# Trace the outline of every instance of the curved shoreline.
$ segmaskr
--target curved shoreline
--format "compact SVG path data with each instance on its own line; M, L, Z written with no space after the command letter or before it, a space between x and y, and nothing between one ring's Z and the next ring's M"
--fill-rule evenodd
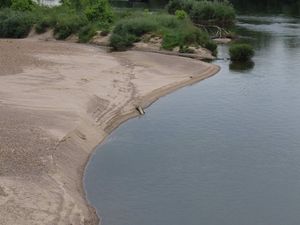
M143 107L144 109L149 107L161 98L170 94L180 89L197 83L201 81L209 78L217 74L220 70L220 66L211 67L206 73L199 74L199 76L195 76L187 79L181 82L176 83L165 86L154 90L146 96L141 99L133 100L135 104ZM96 151L98 146L102 144L109 135L121 125L129 120L140 116L139 112L135 108L128 112L122 115L118 115L109 122L110 126L106 127L107 135L101 139L99 143L94 147L83 169L82 180L84 179L85 174L85 170L91 159ZM85 197L89 206L91 206L93 210L95 210L87 198L86 193L84 186L84 181L83 186ZM99 221L96 225L101 224L101 216L96 211Z
M24 39L26 40L0 40L0 46L2 50L0 57L0 64L6 65L0 68L0 127L6 128L0 131L0 215L0 224L13 225L48 224L64 225L68 224L79 225L97 225L99 220L94 209L87 202L83 185L84 171L89 160L96 147L115 129L122 123L131 118L139 116L135 106L147 107L161 97L185 86L193 84L216 74L220 70L218 66L190 59L173 56L168 56L151 53L135 52L115 53L107 54L100 49L91 46L61 42L49 42Z

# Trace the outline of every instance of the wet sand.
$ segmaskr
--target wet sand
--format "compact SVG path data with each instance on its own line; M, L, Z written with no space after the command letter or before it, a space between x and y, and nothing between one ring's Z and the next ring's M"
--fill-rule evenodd
M82 181L85 166L95 147L114 129L124 121L137 115L136 106L146 107L159 98L181 87L194 83L211 76L220 71L217 66L194 60L185 58L133 51L118 53L107 53L103 50L91 46L61 42L49 42L30 39L18 40L4 40L0 41L0 225L80 225L96 225L99 221L94 209L88 206L85 198Z

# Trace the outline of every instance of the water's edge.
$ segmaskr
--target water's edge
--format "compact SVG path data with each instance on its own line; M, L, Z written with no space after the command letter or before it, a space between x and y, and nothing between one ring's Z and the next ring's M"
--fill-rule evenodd
M145 109L149 107L161 98L166 96L182 88L192 85L209 78L217 74L221 70L220 66L213 64L212 63L208 70L203 73L183 81L178 82L170 84L154 90L150 93L140 99L133 99L134 104L138 103L141 107ZM84 178L86 173L86 169L88 166L97 149L112 133L115 130L121 125L131 119L141 116L136 109L131 109L133 110L127 112L123 114L118 115L108 122L108 126L104 129L107 131L106 134L93 149L90 154L82 169L82 173L81 177L83 194L89 208L94 211L97 215L99 220L99 225L101 224L101 217L95 208L88 199L84 181Z

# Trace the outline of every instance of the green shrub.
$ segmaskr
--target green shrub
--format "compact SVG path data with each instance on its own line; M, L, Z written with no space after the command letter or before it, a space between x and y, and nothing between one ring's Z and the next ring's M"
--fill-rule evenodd
M162 48L168 50L172 50L176 47L180 45L181 45L182 41L182 37L178 34L172 33L166 33L163 37Z
M35 31L39 34L46 32L48 28L53 27L55 26L56 22L53 18L49 17L45 17L43 18L39 21L37 23L35 27Z
M56 18L58 19L56 25L55 23L54 31L55 37L60 40L63 40L70 36L71 34L76 33L79 31L81 27L85 26L88 22L87 21L84 17L80 17L80 15L75 14L71 15L67 15Z
M133 43L137 41L143 35L150 32L157 30L158 26L158 24L152 19L150 20L149 18L143 17L145 18L133 18L125 20L122 20L118 22L113 30L113 35L111 36L110 43L111 47L112 47L116 50L123 50L133 45Z
M122 21L119 22L115 27L114 32L119 33L129 33L139 37L140 36L146 33L154 31L158 28L158 25L154 19L150 19L145 17L143 18L134 18Z
M113 33L110 38L110 46L113 47L114 50L122 51L128 49L126 48L131 47L136 40L136 36L128 33L121 34L115 33Z
M9 9L5 9L5 10L0 11L0 37L3 38L23 38L27 36L29 34L30 30L34 23L34 19L30 13L26 12L14 11Z
M21 11L32 11L34 9L35 5L33 1L31 0L11 0L11 9Z
M199 45L204 46L210 40L208 34L202 31L193 25L189 19L178 20L176 16L170 15L158 14L153 15L146 15L141 18L134 18L124 19L118 22L113 30L113 34L111 38L111 46L116 50L123 50L133 45L133 43L141 39L144 34L150 33L154 34L158 36L162 36L163 40L162 44L162 48L170 50L178 46L188 46L193 45L197 46Z
M79 34L79 42L84 43L85 43L91 40L92 37L95 36L96 32L96 30L94 26L90 24L88 25L87 25L80 29Z
M190 16L193 22L196 23L200 24L207 23L207 22L225 26L225 25L233 23L233 22L235 18L235 12L232 6L227 3L217 2L204 1L200 1L193 4L192 10L190 12Z
M176 14L174 13L178 10L183 10L189 14L189 13L191 10L195 1L196 0L170 0L166 7L167 7L168 12L171 14Z
M163 37L162 49L171 50L176 47L181 46L186 46L195 45L195 46L199 45L204 46L205 44L209 39L207 34L196 29L195 30L183 29L182 31L172 32L167 32Z
M233 61L237 61L242 62L249 61L254 55L254 50L252 46L248 44L235 44L231 45L229 50L230 58Z
M176 18L176 16L164 14L161 14L157 15L147 16L148 20L154 20L157 24L158 26L162 28L172 29L178 29L178 28L183 26L181 25L187 22L184 20L181 21Z
M183 10L176 10L175 14L176 18L182 20L187 18L187 13Z
M220 25L224 26L231 25L235 18L235 11L231 4L226 1L221 2L219 1L194 0L170 0L167 6L168 13L175 14L177 10L184 10L190 17L194 23L201 24L205 24L207 23Z
M87 7L85 11L86 16L90 22L91 21L112 22L113 20L113 13L109 3L108 0L96 0L96 2L90 6Z

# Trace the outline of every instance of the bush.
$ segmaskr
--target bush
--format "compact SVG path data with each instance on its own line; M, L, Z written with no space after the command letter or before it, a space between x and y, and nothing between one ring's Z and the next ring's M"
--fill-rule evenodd
M164 32L163 39L162 48L169 50L171 50L175 47L180 46L189 46L193 45L196 46L200 45L204 47L206 43L210 40L208 34L193 26L187 22L185 22L175 29L171 30L168 30Z
M88 25L87 25L80 29L79 34L79 42L84 43L85 43L91 40L92 37L95 36L96 32L96 30L94 26L90 24Z
M175 14L177 19L178 19L182 20L187 18L187 13L183 10L176 10Z
M76 33L80 30L80 28L84 26L88 23L85 17L80 17L80 15L74 14L75 15L70 14L72 15L67 15L59 17L56 24L55 23L54 31L55 37L60 40L63 40L70 36L71 34Z
M231 25L235 18L235 13L234 9L231 4L226 1L222 2L218 1L192 0L170 0L169 4L167 5L167 9L169 13L174 14L178 10L183 10L189 15L191 19L194 23L203 24L207 23L220 25L223 26Z
M189 13L191 10L195 1L196 0L170 0L166 7L167 7L168 12L171 14L176 14L174 13L178 10L183 10L189 14Z
M171 50L175 47L180 46L188 46L193 45L197 46L199 45L203 46L210 41L208 34L202 31L193 25L188 19L178 20L176 16L170 15L163 15L160 14L156 15L146 15L142 18L132 18L120 20L113 30L113 34L110 41L112 47L116 50L123 50L133 45L133 43L139 40L144 34L149 33L155 34L157 36L162 36L163 40L162 44L162 48L169 50Z
M149 18L143 17L145 18L133 18L125 20L122 20L118 23L117 24L113 30L113 35L111 36L110 43L111 47L112 47L116 50L123 50L133 45L133 43L137 41L143 35L150 32L157 30L158 26L158 24L152 19L150 20Z
M128 33L132 34L136 36L140 36L146 33L154 31L158 28L158 25L154 19L150 19L145 17L143 18L134 18L122 21L119 22L115 27L114 32L119 33Z
M233 61L237 61L242 62L249 61L254 55L254 50L252 46L248 44L232 44L229 50L230 58Z
M48 28L53 27L55 26L56 22L53 18L49 17L45 17L43 18L39 21L37 23L35 27L35 31L39 34L46 32Z
M128 49L126 48L131 47L136 40L136 36L128 33L121 34L113 33L111 37L110 38L110 46L113 47L114 50L122 51Z
M14 11L9 9L5 9L5 10L0 11L0 37L3 38L23 38L27 36L29 34L30 30L34 23L34 19L33 19L32 15L26 12Z
M95 21L108 22L112 22L113 20L113 13L109 3L108 0L96 0L96 2L92 5L87 7L85 11L85 14L89 21Z
M182 41L182 37L180 35L173 33L168 33L163 36L162 48L168 50L172 50L176 47L181 45Z
M31 0L12 0L11 3L11 7L13 10L24 11L32 11L34 9L35 5L33 1Z
M210 23L226 26L228 24L232 24L235 18L235 12L232 6L226 3L217 2L201 1L194 3L194 4L191 11L190 12L190 16L193 22L199 24L204 23L207 21Z

